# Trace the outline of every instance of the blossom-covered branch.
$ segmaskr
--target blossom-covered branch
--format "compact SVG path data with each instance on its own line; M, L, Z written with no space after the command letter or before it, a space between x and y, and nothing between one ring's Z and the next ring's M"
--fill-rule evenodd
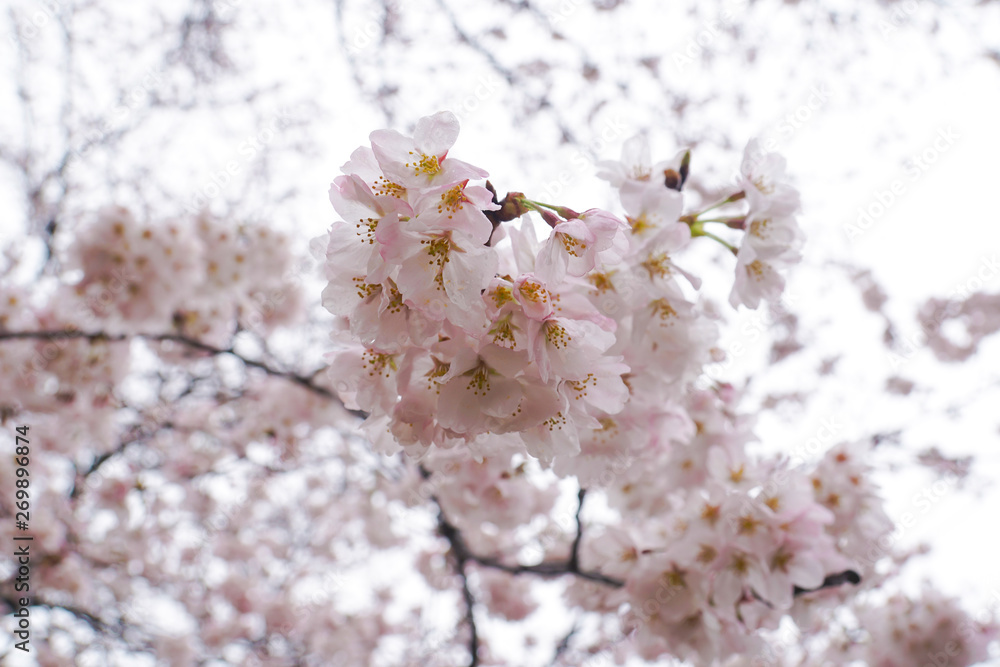
M27 340L50 341L70 339L83 339L93 342L124 342L133 338L161 342L169 341L183 345L193 350L211 355L231 355L247 366L264 371L268 375L288 380L322 397L336 401L336 397L331 390L317 383L315 377L323 368L309 374L305 374L279 369L262 361L251 359L239 353L231 346L224 348L206 343L184 335L166 333L156 334L143 333L121 334L110 334L103 332L90 332L68 329L63 330L29 331L0 331L0 341L9 340ZM363 419L367 417L366 412L350 411L356 416Z

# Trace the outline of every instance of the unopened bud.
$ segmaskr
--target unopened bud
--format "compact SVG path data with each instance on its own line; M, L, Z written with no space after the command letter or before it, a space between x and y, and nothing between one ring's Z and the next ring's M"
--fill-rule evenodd
M557 216L548 210L540 209L538 211L544 220L549 226L553 228L563 221Z
M580 214L573 210L567 207L558 206L551 209L558 215L567 220L575 219L579 219Z
M679 191L685 183L689 174L691 154L689 150L685 152L681 162L679 173L680 181L678 188Z
M513 220L527 213L529 209L523 202L524 197L523 193L517 192L509 192L500 203L501 207L499 214L500 219L504 221Z

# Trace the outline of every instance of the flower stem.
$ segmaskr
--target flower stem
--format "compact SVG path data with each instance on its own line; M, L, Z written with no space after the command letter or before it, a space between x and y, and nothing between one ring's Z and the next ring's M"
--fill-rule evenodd
M709 232L705 231L701 225L702 221L696 221L691 227L691 233L692 237L704 236L713 240L719 243L731 251L735 256L738 252L738 248L737 248L725 240L718 236Z
M725 199L711 205L693 216L696 218L708 212L724 205L738 201L745 198L745 193L741 191L731 195Z
M542 212L539 207L551 210L566 220L579 218L580 214L570 208L562 206L548 204L524 198L523 201L526 205L541 213Z

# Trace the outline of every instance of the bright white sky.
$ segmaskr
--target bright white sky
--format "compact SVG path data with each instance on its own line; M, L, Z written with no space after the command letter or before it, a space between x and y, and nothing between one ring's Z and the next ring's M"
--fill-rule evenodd
M968 283L987 259L1000 256L1000 231L995 213L988 212L1000 142L994 114L1000 107L1000 68L985 62L949 79L930 82L916 99L905 101L887 97L877 105L822 114L791 139L786 152L806 196L806 229L809 236L808 263L816 266L823 259L842 259L871 269L890 297L889 310L908 334L916 336L919 330L913 315L919 302L930 296L945 296ZM857 307L844 305L854 294L824 296L831 327L822 337L831 340L831 349L869 352L853 358L853 381L814 412L843 415L852 435L860 436L894 423L900 426L918 425L912 446L939 445L947 454L976 454L978 466L971 485L983 494L950 493L903 538L930 541L937 553L914 567L949 591L985 599L990 588L1000 590L1000 579L995 570L998 544L991 544L977 528L978 521L1000 512L1000 492L990 481L1000 476L1000 453L997 430L997 376L1000 349L993 340L963 374L948 368L926 376L928 351L920 352L898 373L931 382L933 393L880 405L880 381L891 366L885 351L866 343L882 329L863 318L845 320L836 316L838 309L857 314ZM906 190L867 231L850 242L843 226L857 223L859 207L867 208L898 179ZM933 149L935 138L942 128L952 128L959 138L925 171L908 170L905 159ZM886 480L890 506L902 511L912 508L912 494L927 484L927 479L894 478ZM887 121L898 125L901 136L895 151L872 153L870 132ZM974 407L959 422L943 419L943 405L971 399ZM999 290L1000 273L983 287L988 292ZM853 178L835 177L853 164L858 172ZM793 281L793 289L809 300L810 292Z

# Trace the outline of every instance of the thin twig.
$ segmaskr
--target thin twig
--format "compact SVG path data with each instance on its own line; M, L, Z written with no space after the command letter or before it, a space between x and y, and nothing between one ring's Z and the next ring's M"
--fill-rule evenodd
M569 645L571 640L579 630L579 626L574 622L574 624L569 631L560 641L557 645L551 663L551 667L556 667L562 655L569 649Z
M466 620L470 628L470 638L469 642L470 660L469 667L477 667L478 661L479 638L474 613L475 599L469 586L466 568L466 564L470 559L469 551L459 530L446 519L442 508L438 505L438 529L440 533L449 543L456 561L456 571L462 582L462 591L466 609ZM436 504L438 499L434 498Z
M583 530L581 520L581 514L586 494L586 489L581 487L578 492L578 507L575 515L576 527L576 534L574 538L568 563L571 571L575 572L579 572L579 550L582 540Z

